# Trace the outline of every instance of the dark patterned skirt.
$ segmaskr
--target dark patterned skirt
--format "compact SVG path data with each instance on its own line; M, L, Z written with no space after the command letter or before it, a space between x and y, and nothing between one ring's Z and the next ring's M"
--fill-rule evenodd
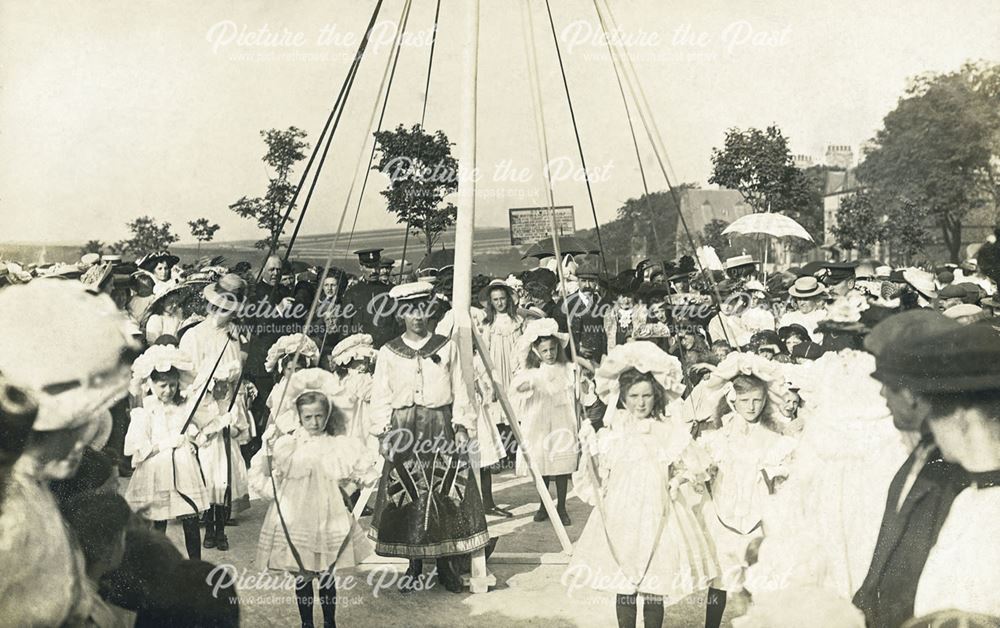
M486 546L489 539L481 496L467 454L455 451L450 407L430 408L412 406L392 411L391 429L395 434L406 433L406 438L400 437L391 461L385 461L378 489L370 536L376 543L376 555L409 558L433 558L468 554Z

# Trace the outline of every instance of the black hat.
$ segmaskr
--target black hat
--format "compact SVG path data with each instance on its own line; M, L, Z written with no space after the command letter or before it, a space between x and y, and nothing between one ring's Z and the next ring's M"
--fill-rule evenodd
M395 260L388 258L384 258L379 261L378 266L380 268L391 268L395 265Z
M835 262L825 262L823 266L822 280L825 285L835 285L854 277L856 264L848 262L841 263Z
M778 334L772 330L766 329L755 332L751 337L748 343L754 352L758 351L763 348L770 348L776 353L785 353L785 347Z
M354 251L354 254L358 256L359 260L359 264L363 267L372 268L378 268L381 257L381 252L384 248L370 248L368 249L362 249Z
M904 345L888 348L881 353L873 377L881 381L918 392L933 393L958 393L1000 389L1000 334L988 323L982 322L958 327L923 338L918 342L908 342Z
M807 329L802 324L793 323L779 328L777 332L780 339L784 341L793 334L798 334L806 341L810 340L810 335Z
M598 278L601 274L601 268L599 258L596 256L591 256L589 255L584 257L579 263L575 273L578 278Z
M162 261L167 262L168 267L172 267L178 263L180 258L166 251L157 251L159 252L150 253L140 258L136 263L139 268L149 271L153 271L158 263Z
M791 355L793 358L815 360L822 356L825 352L824 348L818 344L810 341L806 342L800 343L791 349Z

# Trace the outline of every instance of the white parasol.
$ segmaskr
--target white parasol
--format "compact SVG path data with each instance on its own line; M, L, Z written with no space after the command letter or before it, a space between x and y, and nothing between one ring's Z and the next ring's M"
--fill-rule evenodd
M731 234L744 235L763 234L775 237L796 237L813 242L812 236L798 223L793 219L782 214L772 213L753 213L738 218L724 230L722 234Z

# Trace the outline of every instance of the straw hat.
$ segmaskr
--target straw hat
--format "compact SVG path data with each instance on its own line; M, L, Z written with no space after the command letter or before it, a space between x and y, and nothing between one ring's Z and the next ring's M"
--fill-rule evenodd
M222 276L216 282L205 287L203 293L206 301L217 308L224 309L236 309L245 301L247 292L247 282L238 275L231 273Z
M789 295L796 298L810 298L822 295L826 290L815 277L809 276L798 277L788 291Z

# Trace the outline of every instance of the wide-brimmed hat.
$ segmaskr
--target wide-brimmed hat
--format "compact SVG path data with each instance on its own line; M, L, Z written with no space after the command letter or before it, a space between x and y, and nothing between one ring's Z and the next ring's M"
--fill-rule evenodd
M247 294L247 282L237 274L229 273L219 278L216 282L205 287L203 293L206 300L209 304L221 309L236 309L245 301Z
M779 337L782 341L786 341L792 334L797 334L807 341L811 338L810 334L806 328L802 325L797 323L793 323L779 328L777 331Z
M413 301L431 298L435 286L429 282L421 281L400 284L393 287L389 292L389 297L397 301Z
M311 338L300 333L282 336L269 347L265 361L265 370L273 373L285 356L294 355L297 351L300 356L306 358L313 367L319 360L319 348Z
M303 394L314 392L322 394L330 404L331 416L336 410L346 415L353 411L355 399L348 390L333 373L320 368L308 368L296 371L290 378L285 379L284 389L279 391L279 406L276 410L276 424L281 432L289 431L299 425L296 402ZM345 417L345 426L349 418Z
M517 305L518 299L516 290L503 279L494 279L487 284L480 292L480 297L488 297L491 292L496 289L502 289L507 293L513 303Z
M760 263L758 261L753 259L751 255L744 254L742 255L734 256L727 259L724 264L725 271L727 271L746 266L754 266Z
M825 289L815 277L809 276L798 277L788 291L789 295L796 298L811 298L824 294Z
M619 378L622 373L630 368L634 368L639 372L652 374L654 378L666 392L669 401L679 398L685 390L682 365L676 357L665 352L654 343L649 341L634 341L613 347L603 359L595 374L595 386L596 392L603 402L612 408L617 405L620 393Z
M132 364L132 370L133 378L141 382L149 378L153 372L165 373L171 370L190 372L195 366L190 355L176 346L165 344L154 344L141 354Z
M166 251L157 251L159 252L150 253L137 260L136 265L140 268L152 272L161 261L165 261L170 268L175 265L180 261L179 257Z
M907 268L902 271L902 279L915 290L927 299L932 299L936 297L937 293L935 283L935 277L932 273L916 268Z
M551 318L542 318L530 320L525 324L523 333L517 342L517 354L525 361L532 350L534 345L540 338L553 337L557 339L563 348L567 346L570 336L566 333L560 332L557 321Z
M330 357L334 364L341 366L345 366L354 360L359 359L374 359L377 354L373 344L373 339L371 335L358 333L349 336L338 343L332 350Z
M891 385L926 393L960 393L1000 389L1000 334L989 324L983 322L957 327L922 339L918 342L909 342L886 349L880 354L876 370L873 377Z
M127 392L129 380L128 353L138 348L135 342L125 331L125 318L107 295L91 295L80 283L55 279L39 279L26 284L6 287L0 293L0 370L11 383L28 389L36 396L40 409L33 429L40 431L60 430L89 423Z

